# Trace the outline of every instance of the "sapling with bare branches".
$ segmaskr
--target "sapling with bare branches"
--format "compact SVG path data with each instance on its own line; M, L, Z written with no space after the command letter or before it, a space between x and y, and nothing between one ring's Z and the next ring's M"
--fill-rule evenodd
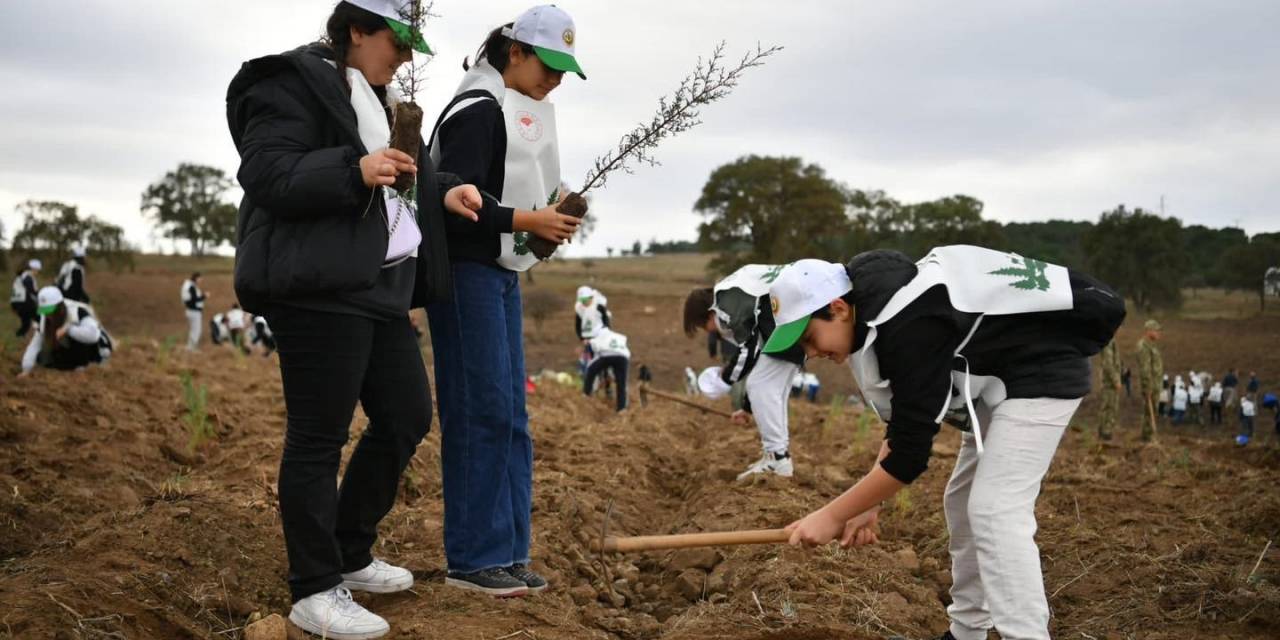
M401 99L393 105L393 123L390 147L403 152L415 159L419 157L423 111L416 101L418 92L425 84L425 70L432 57L425 54L421 56L414 54L408 63L402 67L395 78ZM399 10L400 21L410 27L412 34L420 33L428 18L437 16L432 13L433 1L409 0ZM401 172L392 187L398 192L404 193L410 190L416 182L416 176L408 172ZM400 39L399 45L412 51L413 44L397 34Z
M758 44L755 50L746 54L734 65L727 67L724 53L725 43L721 41L708 58L699 58L694 71L684 78L673 94L659 98L658 108L653 117L623 136L616 148L596 158L580 189L569 194L557 208L559 212L581 218L586 215L588 208L585 197L591 189L603 187L613 171L633 172L633 164L660 165L653 153L662 141L700 124L700 108L728 96L747 69L764 65L766 58L782 50L780 46L763 47ZM539 259L548 259L554 252L558 245L539 237L531 237L527 244Z

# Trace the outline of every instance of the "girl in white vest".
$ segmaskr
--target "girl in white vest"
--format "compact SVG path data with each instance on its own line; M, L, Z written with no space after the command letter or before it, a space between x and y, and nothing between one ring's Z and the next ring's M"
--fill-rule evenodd
M984 640L993 627L1005 640L1049 640L1049 614L1036 542L1035 501L1062 434L1090 384L1089 358L1110 341L1125 314L1123 300L1098 281L1062 267L1008 253L967 246L938 247L916 264L894 251L874 251L857 256L847 267L818 260L801 260L788 267L769 290L777 328L763 351L769 354L800 344L808 356L848 362L867 403L889 425L876 463L865 477L830 503L789 526L792 544L819 545L838 539L845 546L875 542L879 505L924 472L938 427L944 419L967 428L944 498L952 561L951 626L941 639Z
M567 12L550 5L534 7L488 35L452 100L442 112L430 137L430 156L439 171L451 173L500 199L498 211L481 212L478 221L445 220L454 299L429 305L428 312L438 382L437 395L441 429L445 553L448 566L446 584L498 596L518 596L543 591L547 581L530 570L532 442L525 402L525 374L519 275L538 261L526 243L531 233L557 244L569 239L580 221L554 209L562 198L555 109L547 98L569 71L585 78L574 57L577 30Z
M36 276L41 269L41 262L37 259L30 259L27 268L18 272L12 284L11 307L19 319L19 326L15 333L16 337L24 337L37 319L36 307L37 289L37 283Z
M611 322L611 316L607 307L607 299L602 293L589 286L583 285L577 289L574 309L575 313L575 328L576 334L580 340L590 340L601 330L610 326Z
M26 375L38 365L43 367L62 370L72 370L92 364L105 362L110 357L113 347L109 336L99 323L88 305L65 299L60 289L55 286L46 286L39 291L37 312L39 316L37 329L22 358L22 375Z
M588 349L590 357L583 381L583 393L589 396L592 392L597 378L606 369L612 371L615 383L616 411L621 412L627 408L627 380L630 354L627 337L608 328L602 328L589 340Z
M200 272L194 272L189 279L183 282L180 293L188 323L189 331L188 335L187 350L194 351L198 349L203 325L203 309L208 295L199 288L201 277Z
M85 285L86 252L83 247L76 245L72 251L72 258L64 263L61 267L56 282L57 286L62 290L65 298L87 304L91 302L86 290Z

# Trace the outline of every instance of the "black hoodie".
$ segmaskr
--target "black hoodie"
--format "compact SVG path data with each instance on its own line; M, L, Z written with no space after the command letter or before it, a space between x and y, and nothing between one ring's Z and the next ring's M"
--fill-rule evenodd
M461 183L454 175L434 172L424 150L418 159L418 220L423 239L417 256L394 268L382 269L388 242L381 193L364 186L358 160L368 153L360 139L346 81L329 61L333 52L324 45L316 44L246 62L228 86L226 119L242 162L237 177L245 192L237 220L236 294L246 310L260 314L272 303L390 318L450 294L450 277L444 229L443 193ZM485 198L486 209L499 206L490 196Z
M995 376L1004 383L1008 398L1081 398L1090 391L1089 358L1107 342L1093 334L1112 334L1124 316L1122 300L1103 285L1085 274L1069 271L1076 310L985 317L962 351L973 375ZM951 371L965 368L953 355L979 315L955 310L945 288L940 285L926 291L878 328L874 345L881 378L890 381L893 392L891 417L886 434L891 452L880 465L899 481L910 483L925 470L939 424L935 421L952 387ZM879 250L859 254L845 266L853 287L849 295L856 312L853 348L855 352L864 345L868 332L867 321L874 320L896 292L914 278L918 270L912 261L897 251ZM1109 315L1096 321L1087 314L1102 307ZM1119 303L1118 318L1114 306Z

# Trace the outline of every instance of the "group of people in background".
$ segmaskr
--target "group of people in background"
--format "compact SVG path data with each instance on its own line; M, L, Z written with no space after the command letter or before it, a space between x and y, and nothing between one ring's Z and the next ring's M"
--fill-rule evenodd
M53 284L39 287L38 277L43 265L39 259L29 259L25 268L18 271L12 285L11 306L20 323L14 335L21 338L33 333L21 361L21 376L27 375L37 367L64 370L73 370L93 364L104 364L110 357L114 348L112 339L95 314L86 289L86 250L78 245L73 247L71 257L62 264Z
M275 339L265 316L249 314L242 309L238 303L233 303L227 311L214 314L208 322L210 342L214 345L228 345L247 355L257 350L265 357L269 357L276 349ZM199 286L203 275L199 272L195 272L181 284L180 295L188 324L187 350L198 351L203 331L205 305L210 295Z
M1164 369L1162 354L1158 344L1164 333L1161 324L1153 319L1145 322L1143 335L1135 351L1139 382L1139 399L1142 405L1142 436L1146 441L1153 438L1159 422L1166 421L1173 425L1194 424L1208 428L1236 422L1240 426L1234 440L1238 446L1246 446L1255 436L1255 422L1260 408L1271 410L1275 431L1273 442L1280 445L1280 406L1275 393L1263 393L1256 372L1251 371L1242 391L1240 378L1233 367L1219 380L1206 371L1188 371L1185 377L1181 374L1168 375ZM1120 389L1130 394L1130 370L1123 366L1117 346L1113 340L1101 353L1101 408L1098 434L1104 439L1109 439L1118 418Z

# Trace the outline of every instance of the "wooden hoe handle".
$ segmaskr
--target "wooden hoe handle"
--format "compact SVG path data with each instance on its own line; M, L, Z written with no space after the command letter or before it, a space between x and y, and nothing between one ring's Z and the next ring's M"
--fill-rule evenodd
M603 539L603 545L597 541L592 541L590 549L607 553L720 546L785 543L789 540L790 534L783 529L767 529L763 530L732 531L666 535L620 537L608 536Z

